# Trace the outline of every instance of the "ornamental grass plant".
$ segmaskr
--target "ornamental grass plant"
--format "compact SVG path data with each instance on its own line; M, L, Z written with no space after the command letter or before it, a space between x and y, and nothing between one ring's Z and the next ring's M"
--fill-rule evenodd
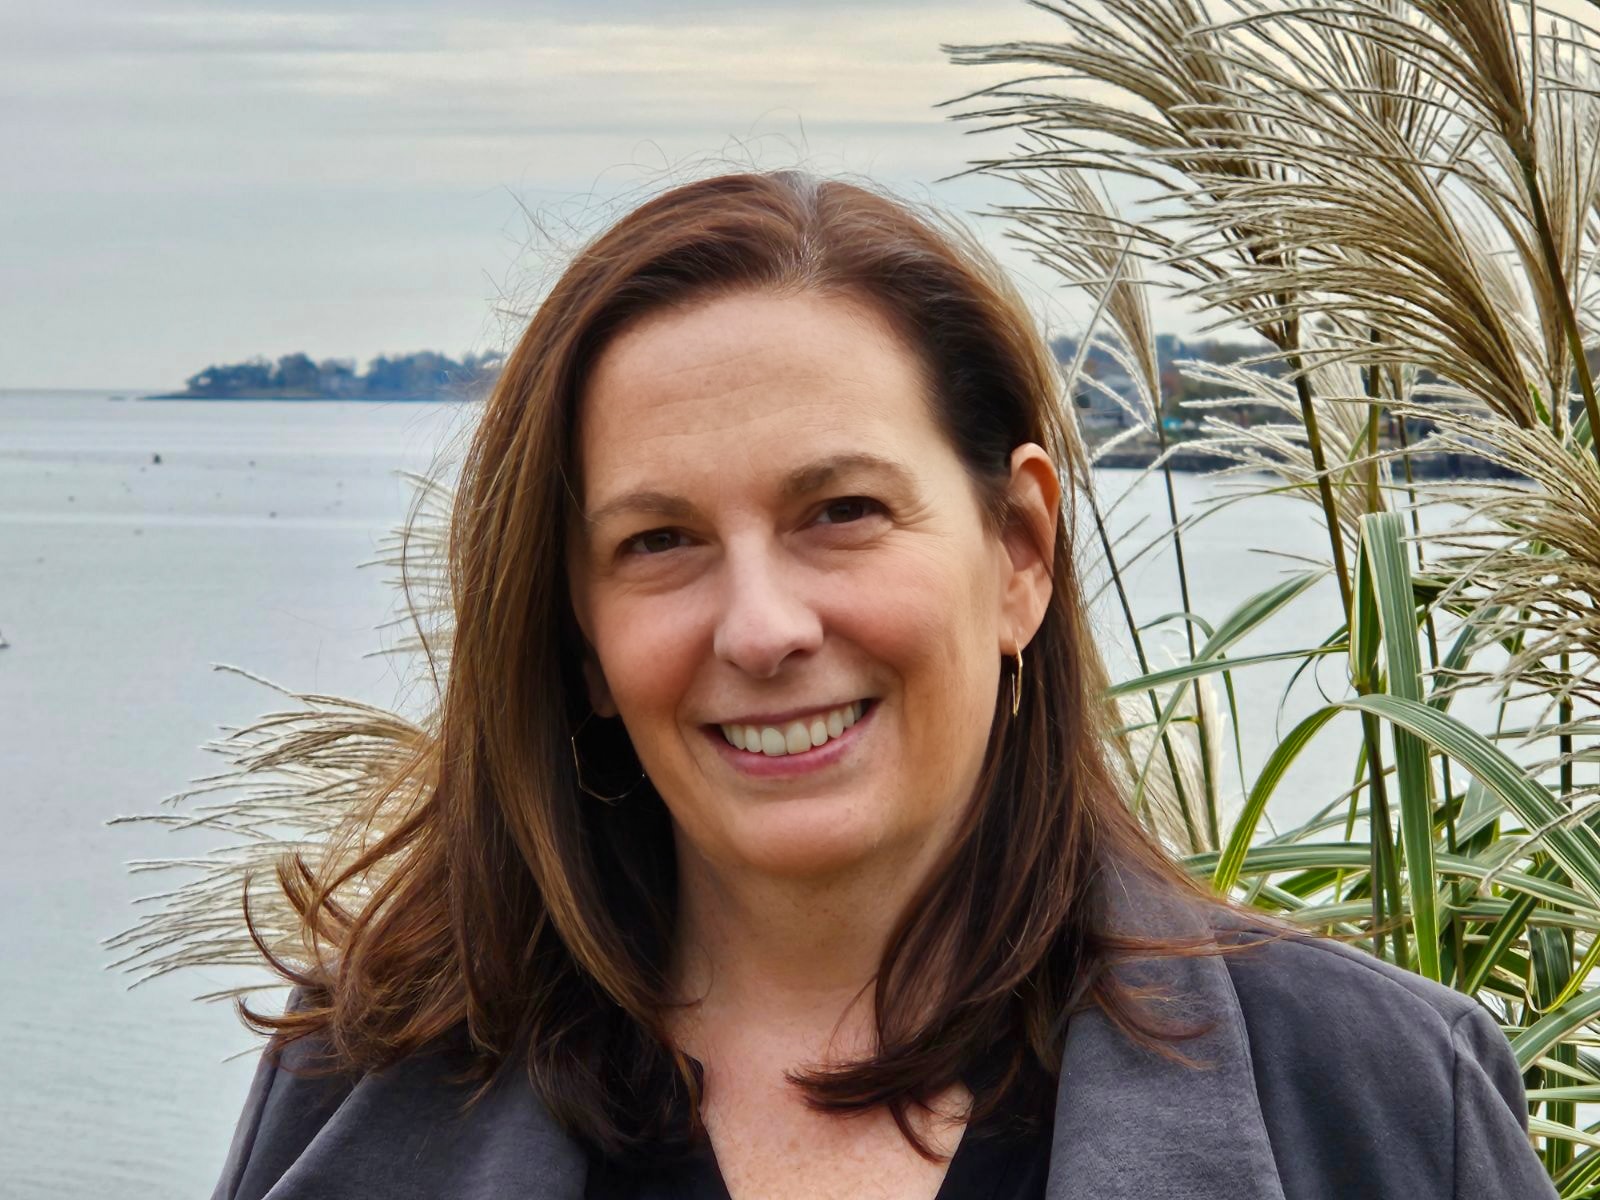
M1061 18L1060 41L946 47L955 63L1013 67L1027 74L958 98L958 119L1015 132L1013 153L970 168L1018 183L1029 199L997 210L1012 238L1092 303L1090 327L1069 370L1068 395L1106 387L1081 370L1090 345L1110 356L1133 383L1125 432L1089 451L1093 461L1136 438L1150 447L1172 520L1140 545L1106 537L1103 494L1094 513L1139 674L1120 681L1134 805L1175 853L1216 888L1473 995L1501 1022L1527 1075L1531 1128L1561 1196L1600 1195L1600 1064L1592 1024L1600 1008L1600 520L1595 270L1600 261L1600 98L1595 7L1492 0L1226 0L1067 0L1035 6ZM1286 496L1311 504L1326 538L1311 560L1226 615L1197 610L1183 549L1247 504ZM1231 366L1182 362L1181 377L1211 385L1212 399L1187 403L1162 391L1149 298L1160 287L1204 316L1206 332L1258 340L1262 352ZM1289 687L1322 691L1261 764L1225 771L1219 725L1275 721L1277 712L1239 711L1237 676L1287 658L1297 665ZM1170 554L1182 598L1185 661L1153 668L1146 625L1122 586L1126 561ZM1360 728L1356 759L1305 819L1281 831L1266 823L1287 771L1343 722ZM1183 449L1224 461L1225 502L1183 514L1174 497L1165 418L1177 411L1199 425ZM1320 590L1336 592L1342 621L1291 651L1252 652L1259 631ZM1437 462L1475 461L1475 479L1440 478ZM1118 209L1107 197L1132 187L1141 198Z

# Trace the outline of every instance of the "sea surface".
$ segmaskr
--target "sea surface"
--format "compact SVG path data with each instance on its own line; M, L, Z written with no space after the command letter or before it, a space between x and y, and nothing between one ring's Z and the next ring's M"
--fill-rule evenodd
M242 981L238 972L191 969L132 988L101 941L134 922L137 898L177 884L182 875L130 874L130 861L202 855L217 838L145 824L106 824L114 816L158 811L162 799L225 765L202 744L289 702L262 683L213 667L230 663L289 689L399 705L409 677L403 660L381 653L397 635L377 628L397 612L387 570L367 565L384 533L403 519L413 488L401 474L452 462L476 410L462 404L142 401L122 392L0 392L0 640L0 914L0 1025L8 1051L0 1098L0 1194L18 1200L102 1197L136 1200L208 1195L220 1169L254 1064L257 1044L226 1006L192 998ZM1246 502L1190 531L1186 543L1194 610L1213 620L1296 565L1282 556L1314 553L1320 534L1305 503L1283 498ZM1242 748L1249 771L1315 695L1307 688L1280 719L1275 699L1290 669L1271 667L1241 678ZM1257 651L1311 644L1335 628L1337 602L1324 588L1252 643ZM1124 582L1141 623L1181 608L1169 557L1154 556L1130 568ZM1306 813L1349 768L1336 740L1284 786L1280 820ZM1164 495L1147 481L1115 508L1110 524L1129 548L1164 522ZM1125 668L1119 609L1101 592L1095 615L1107 652ZM1178 479L1179 507L1192 514L1223 494L1217 483L1193 476ZM1180 648L1176 623L1150 636L1158 666ZM1105 582L1090 525L1084 521L1085 578ZM1096 484L1107 502L1129 488L1131 472L1105 472Z

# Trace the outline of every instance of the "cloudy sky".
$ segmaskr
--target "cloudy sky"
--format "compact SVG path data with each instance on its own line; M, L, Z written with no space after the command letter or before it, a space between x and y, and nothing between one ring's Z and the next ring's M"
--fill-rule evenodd
M429 348L455 353L503 344L508 303L527 296L567 238L671 182L722 168L803 164L828 174L855 173L964 214L1023 197L1014 185L977 177L940 185L934 181L1010 144L1002 134L974 136L933 106L1004 75L951 64L939 45L1061 35L1058 20L1017 0L706 0L698 4L658 0L155 0L0 0L0 231L0 387L166 388L209 363L291 352L357 358ZM1021 275L1047 320L1070 323L1079 308L1001 238L1002 221L969 217Z

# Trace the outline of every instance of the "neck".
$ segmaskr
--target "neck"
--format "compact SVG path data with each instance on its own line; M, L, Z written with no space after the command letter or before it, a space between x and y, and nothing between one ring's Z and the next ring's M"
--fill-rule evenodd
M761 1031L829 1061L842 1061L872 1051L875 1041L874 983L892 930L931 867L938 846L925 846L909 859L872 864L824 880L783 878L721 870L696 853L680 835L677 935L670 975L676 997L693 1003L677 1023L688 1053L707 1029Z

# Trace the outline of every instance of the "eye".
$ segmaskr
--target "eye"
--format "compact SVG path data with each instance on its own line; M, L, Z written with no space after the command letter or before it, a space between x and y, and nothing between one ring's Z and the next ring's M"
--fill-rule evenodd
M620 552L625 555L634 554L644 556L658 555L675 548L681 544L683 535L676 530L668 529L658 529L644 532L628 539L621 544Z
M845 497L829 501L819 513L818 520L828 524L843 524L858 521L876 511L882 511L882 506L876 501L866 497Z

